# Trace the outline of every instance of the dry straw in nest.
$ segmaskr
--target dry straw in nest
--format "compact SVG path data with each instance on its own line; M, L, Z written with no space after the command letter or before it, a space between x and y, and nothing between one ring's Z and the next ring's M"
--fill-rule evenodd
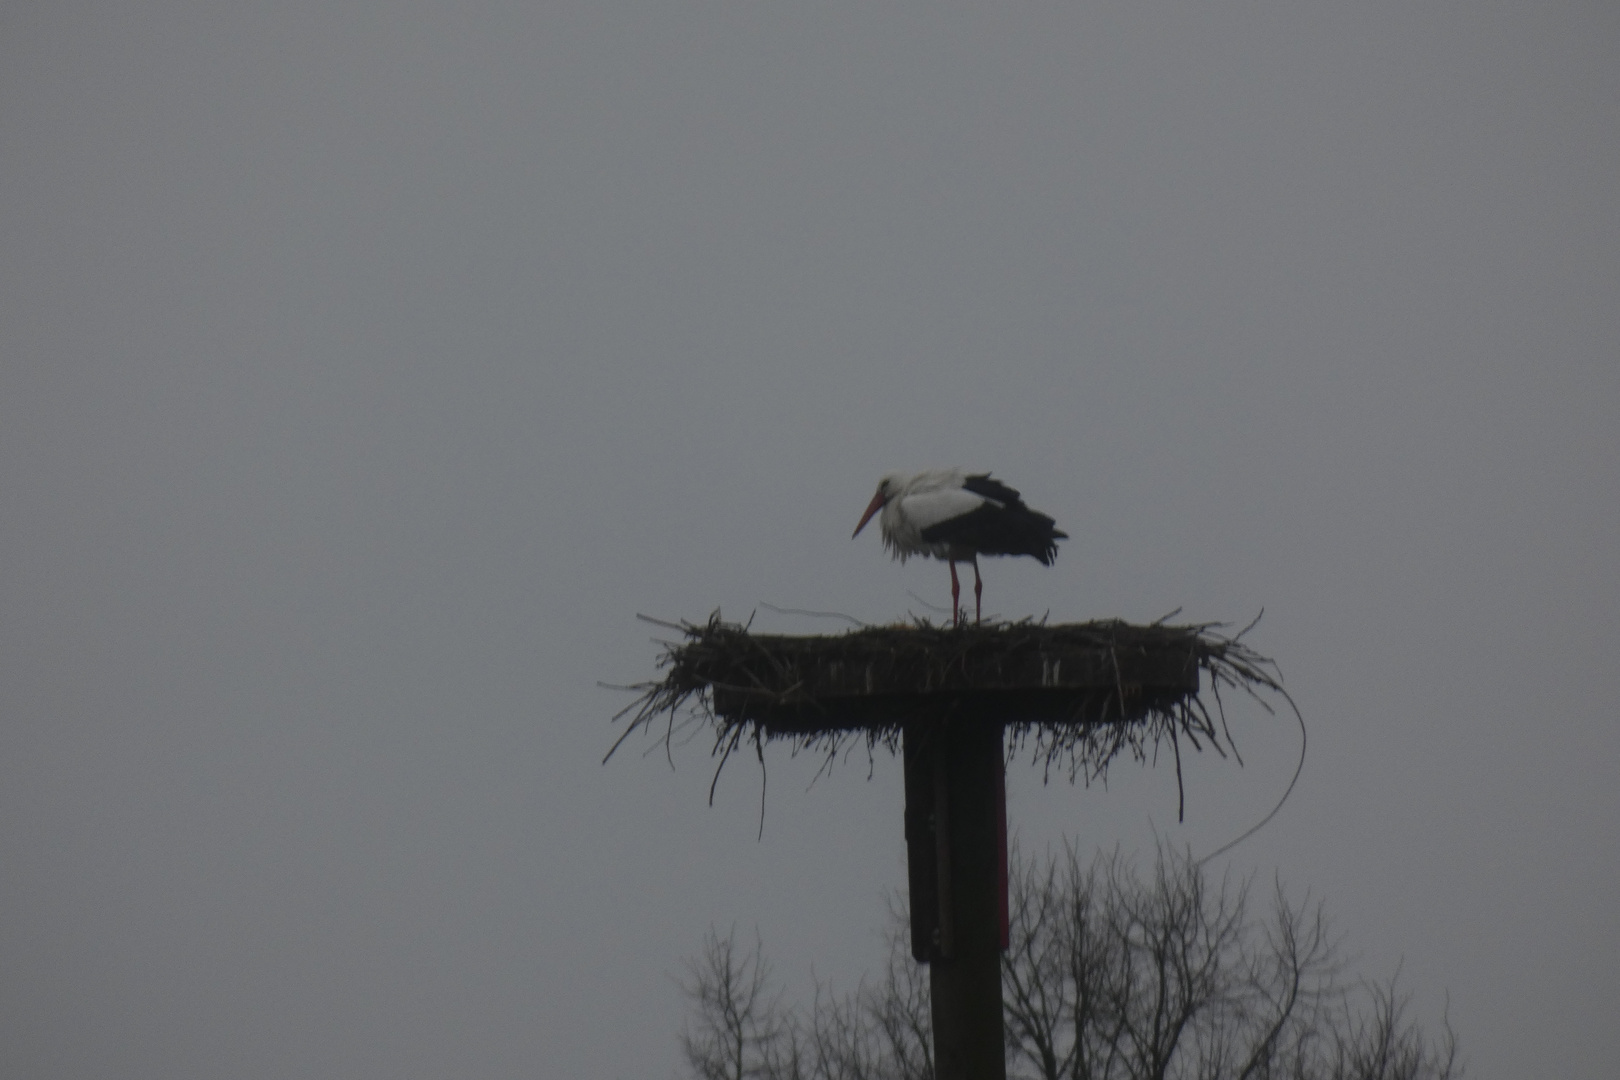
M951 628L922 622L886 627L866 627L838 635L792 636L752 634L747 626L724 622L717 611L703 624L649 621L682 635L666 642L658 662L663 678L627 687L639 696L613 719L630 721L606 756L639 731L649 733L669 752L674 740L710 729L718 773L745 741L752 744L761 762L766 741L786 742L794 754L807 749L825 755L824 769L855 747L897 749L903 726L911 718L988 713L1005 726L1009 759L1027 750L1049 777L1054 768L1086 783L1104 777L1109 765L1124 751L1144 763L1166 742L1174 753L1180 787L1182 743L1239 758L1225 719L1222 689L1240 689L1273 713L1268 696L1288 701L1275 663L1241 641L1251 626L1229 637L1220 625L1134 625L1115 620L1055 625L1029 621ZM1064 686L1046 686L1051 656L1085 672ZM864 671L866 694L849 692L849 671Z

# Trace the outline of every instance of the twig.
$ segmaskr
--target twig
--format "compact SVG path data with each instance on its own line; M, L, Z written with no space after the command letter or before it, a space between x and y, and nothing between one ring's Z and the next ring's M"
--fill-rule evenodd
M780 607L760 600L759 605L779 614L803 616L821 618L835 618L844 620L858 627L866 628L868 624L854 617L841 612L829 611L817 611L805 609Z
M908 589L906 594L922 606L936 613L945 614L951 614L951 609L927 601L914 591Z

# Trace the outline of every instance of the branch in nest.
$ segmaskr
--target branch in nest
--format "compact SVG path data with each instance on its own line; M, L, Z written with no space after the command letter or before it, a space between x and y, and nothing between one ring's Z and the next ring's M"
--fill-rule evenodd
M1167 740L1180 765L1180 740L1239 758L1224 712L1223 688L1240 688L1273 712L1267 697L1284 696L1275 664L1215 624L1138 626L1114 620L1056 626L1028 621L946 629L918 619L909 624L806 637L751 634L746 626L724 622L717 611L703 624L644 619L682 634L682 640L667 643L657 663L665 677L628 687L640 695L613 719L631 718L603 761L637 731L650 731L661 718L666 754L677 733L706 725L712 729L718 772L743 740L787 742L793 753L809 750L826 755L825 767L856 746L895 748L907 716L963 715L964 710L992 711L1006 729L1013 753L1029 750L1032 762L1087 782L1105 778L1109 765L1123 753L1143 762ZM1214 708L1202 696L1199 675L1207 682Z

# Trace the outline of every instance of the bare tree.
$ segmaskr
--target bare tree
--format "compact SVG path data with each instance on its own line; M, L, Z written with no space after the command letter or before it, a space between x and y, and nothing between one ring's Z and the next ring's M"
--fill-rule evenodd
M1385 984L1363 985L1364 1007L1344 1006L1330 1030L1330 1050L1324 1055L1327 1067L1319 1073L1330 1080L1435 1080L1461 1075L1455 1036L1447 1021L1443 1038L1434 1045L1407 1018L1408 998L1398 991L1396 978Z
M907 942L908 919L903 906L892 906L887 934L888 956L882 980L876 987L863 983L851 993L839 997L826 984L818 984L808 1020L801 1024L809 1036L803 1040L809 1050L803 1075L809 1080L933 1080L933 1071L928 972L910 958Z
M1011 944L1002 964L1007 1045L1011 1062L1043 1080L1268 1080L1285 1077L1330 1080L1441 1080L1461 1074L1449 1026L1437 1045L1405 1017L1407 1001L1394 984L1345 983L1339 951L1320 903L1291 904L1279 882L1273 886L1266 915L1254 914L1250 882L1210 882L1187 857L1160 850L1152 880L1145 883L1117 852L1083 867L1071 848L1064 856L1041 864L1015 859L1011 885Z
M752 949L739 950L734 927L723 940L711 927L700 955L686 964L687 978L679 984L695 1007L695 1015L681 1033L680 1044L687 1063L698 1080L775 1080L797 1074L781 1072L781 1060L797 1056L793 1014L783 1008L780 995L770 987L770 970L757 935Z
M810 1010L787 1009L770 981L770 969L758 939L750 950L739 951L734 930L724 939L710 929L700 956L687 962L681 989L692 1003L695 1015L682 1032L680 1043L692 1076L707 1080L933 1080L928 971L911 961L905 941L907 917L903 907L890 912L888 962L878 985L859 984L851 993L837 994L829 984L818 983Z
M1044 1080L1140 1080L1173 1077L1244 1080L1279 1075L1273 1067L1320 1025L1322 1001L1336 988L1337 965L1321 908L1291 907L1278 887L1268 922L1251 917L1249 884L1211 883L1189 863L1161 853L1152 881L1143 883L1116 853L1084 869L1072 851L1042 866L1020 861L1011 882L1012 940L1003 964L1007 1046L1016 1061Z
M1116 852L1085 867L1072 850L1046 861L1011 860L1011 943L1002 965L1009 1075L1055 1080L1447 1080L1462 1075L1451 1030L1435 1041L1407 1017L1408 1001L1392 979L1388 984L1349 983L1320 902L1291 904L1278 883L1262 913L1255 912L1251 881L1211 883L1189 858L1160 851L1149 881ZM787 1008L770 991L761 947L739 956L733 939L710 935L685 987L700 1016L681 1038L688 1062L700 1079L760 1077L764 1080L933 1080L927 971L910 959L904 905L891 910L888 961L881 982L840 995L819 983L809 1010Z

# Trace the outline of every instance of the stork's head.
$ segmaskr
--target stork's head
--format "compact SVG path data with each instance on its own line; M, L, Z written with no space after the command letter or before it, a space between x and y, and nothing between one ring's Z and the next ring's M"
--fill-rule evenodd
M881 480L875 494L863 514L851 538L858 535L869 521L884 507L889 500L900 492L902 478L897 474L890 474Z

